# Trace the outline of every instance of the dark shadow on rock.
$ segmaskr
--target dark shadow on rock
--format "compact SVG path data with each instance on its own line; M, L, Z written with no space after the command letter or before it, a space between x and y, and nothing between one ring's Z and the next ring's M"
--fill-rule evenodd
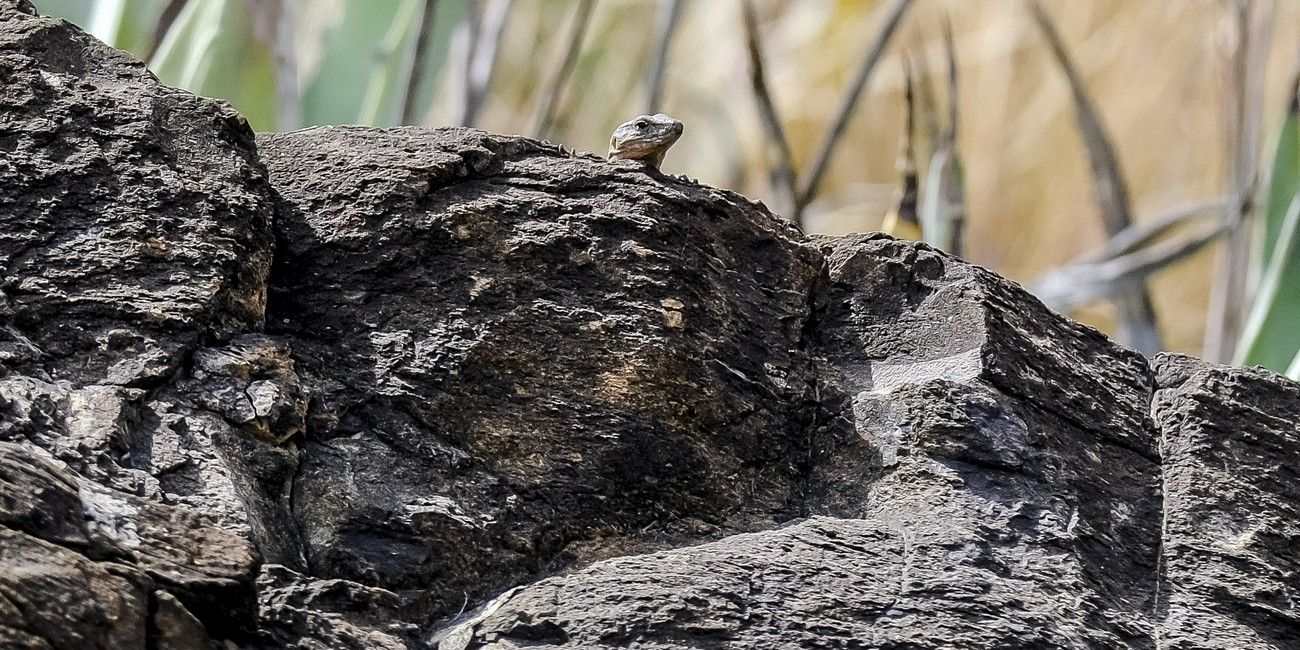
M261 138L261 148L273 181L286 202L282 253L271 279L270 331L290 340L313 395L308 444L293 509L306 530L313 571L414 592L444 614L530 575L617 554L770 525L790 517L800 449L799 422L808 416L811 371L802 342L810 289L821 271L821 257L788 226L739 197L696 185L652 180L638 172L567 155L530 141L467 130L370 129L320 128Z

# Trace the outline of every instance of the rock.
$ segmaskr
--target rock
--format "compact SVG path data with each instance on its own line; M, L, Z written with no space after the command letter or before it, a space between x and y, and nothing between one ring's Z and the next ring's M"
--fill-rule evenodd
M193 396L198 406L219 415L232 425L272 445L278 445L304 432L308 397L296 373L288 345L270 337L245 334L221 349L205 348L197 351L194 358L195 367L183 391Z
M392 592L339 579L315 580L279 565L266 565L259 579L259 591L261 599L260 623L267 647L314 649L326 650L343 648L360 650L405 648L414 641L419 630L416 626L404 622L399 618L400 598Z
M249 127L229 105L164 86L139 62L98 42L65 22L36 16L28 4L6 0L0 4L0 114L4 143L0 162L0 440L29 442L43 448L80 475L108 488L157 501L193 506L192 514L262 544L281 562L301 558L292 533L275 532L289 549L281 552L264 531L287 528L282 507L268 505L264 491L281 498L296 465L296 452L282 444L302 431L306 397L298 389L287 357L249 376L248 386L230 376L217 388L203 364L222 354L238 355L255 337L231 338L263 327L275 203Z
M210 638L201 622L190 613L176 598L166 591L154 591L154 614L150 620L151 628L151 637L159 650L209 650L217 647Z
M255 543L268 561L301 568L304 563L300 527L291 514L290 496L299 466L298 443L304 432L309 398L298 377L286 344L260 334L240 335L224 346L195 349L192 369L148 402L137 439L144 441L140 456L149 459L149 472L158 478L159 489L172 499L191 506L225 528Z
M0 529L0 647L16 648L145 648L148 609L148 579L140 572L114 563L93 561L75 551L8 528Z
M204 525L189 511L118 492L77 476L43 450L32 445L0 442L0 568L0 600L15 610L0 618L1 641L25 647L143 647L146 629L151 622L150 594L163 593L177 603L168 614L175 620L180 607L235 638L252 631L255 574L257 560L251 548L239 537Z
M819 516L788 527L736 536L703 546L600 562L587 569L525 586L432 638L445 646L526 647L861 647L894 648L1000 647L1154 647L1151 623L1160 535L1160 466L1147 408L1153 383L1143 357L1049 311L1007 280L919 245L873 236L822 240L830 278L817 326L826 411L816 435L804 508Z
M160 384L182 361L184 353L206 337L219 337L261 326L271 248L271 193L256 157L248 124L227 104L163 86L138 61L99 42L65 22L31 15L30 9L7 2L0 6L0 112L4 117L6 147L0 157L0 245L5 299L0 320L11 342L8 369L50 380L146 387Z
M1012 282L926 247L879 236L841 238L824 242L831 279L820 324L829 423L853 423L851 434L826 426L818 448L831 450L814 462L809 491L814 513L876 521L905 532L902 552L933 558L914 570L918 603L909 609L927 611L931 622L992 608L1009 645L1038 646L1035 636L1046 631L1063 646L1148 646L1160 541L1160 463L1148 406L1154 386L1144 357L1110 341L1096 331L1054 314ZM911 625L896 637L877 631L881 643L946 645L956 622L924 635ZM983 645L988 641L973 638L958 644ZM967 593L982 584L988 593ZM1052 614L1039 621L1031 612Z
M1300 563L1300 482L1296 481L1300 458L1300 384L1261 369L1230 368L1178 355L1162 355L1155 360L1158 388L1152 410L1161 431L1165 491L1165 534L1162 581L1162 647L1171 649L1293 647L1300 638L1300 580L1295 576Z
M885 522L817 517L777 530L739 535L701 546L608 560L568 575L545 579L516 591L483 620L472 623L474 642L461 645L446 642L466 627L453 628L431 639L440 650L471 648L610 648L833 647L856 648L983 647L1058 647L1065 640L1056 630L1038 626L1055 620L1052 609L997 596L982 582L940 587L931 596L950 600L984 601L966 610L931 610L915 596L923 592L925 566L960 565L960 556L911 548L909 532Z
M258 139L267 169L282 198L281 251L271 279L268 332L291 342L299 372L315 401L292 508L303 527L311 572L371 584L429 601L427 607L444 614L526 577L634 549L776 524L795 513L792 500L803 452L797 431L812 413L812 377L804 339L812 289L821 275L821 257L787 225L739 196L565 153L532 141L465 130L348 128L313 129Z
M1047 309L1011 282L923 245L878 236L808 237L742 196L522 138L465 129L320 128L254 137L229 106L162 86L141 65L64 23L36 16L27 1L0 0L0 602L0 646L66 648L593 648L1288 647L1300 636L1295 585L1299 387L1267 372L1224 368L1173 355L1148 360Z
M236 639L256 626L254 583L258 559L248 541L212 525L218 491L194 484L169 484L168 473L189 462L179 458L167 468L151 421L189 358L201 348L262 325L271 252L272 195L247 125L230 106L163 86L139 62L94 40L65 22L35 16L26 2L0 2L0 115L6 145L0 159L0 437L6 503L3 526L7 597L19 607L14 642L52 647L144 647L148 636L165 647L174 634L155 629L158 622L174 632L188 620ZM232 521L247 518L232 486L225 490ZM199 471L209 477L228 477L229 471L214 461ZM193 510L174 504L201 494ZM203 428L188 411L184 427Z

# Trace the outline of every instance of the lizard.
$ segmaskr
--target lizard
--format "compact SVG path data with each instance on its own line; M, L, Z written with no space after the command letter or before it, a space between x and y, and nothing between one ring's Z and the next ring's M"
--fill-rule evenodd
M666 152L681 136L684 130L683 122L662 113L653 115L641 115L618 126L611 136L608 160L632 160L641 161L653 170L658 171Z

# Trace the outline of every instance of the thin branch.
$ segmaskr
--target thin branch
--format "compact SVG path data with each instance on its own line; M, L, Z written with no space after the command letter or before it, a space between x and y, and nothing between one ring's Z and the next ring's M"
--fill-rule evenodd
M156 52L158 47L186 4L188 0L168 0L162 11L144 51L140 57L142 61L150 61Z
M1108 260L1068 265L1051 271L1031 285L1030 291L1051 308L1063 311L1071 310L1100 299L1115 296L1145 283L1146 277L1196 253L1229 231L1229 224L1221 222L1181 240L1161 242Z
M1068 83L1075 103L1077 123L1089 156L1098 203L1107 236L1113 236L1133 224L1131 204L1127 186L1114 149L1080 75L1073 64L1053 23L1038 0L1028 0L1028 5L1034 18ZM1162 348L1153 304L1146 287L1139 283L1116 295L1117 308L1119 313L1119 333L1121 341L1146 354L1154 354Z
M1227 113L1231 122L1228 147L1234 152L1234 162L1229 183L1233 202L1228 208L1227 217L1230 228L1225 246L1220 255L1212 289L1203 352L1208 360L1227 363L1233 356L1242 332L1249 294L1250 234L1247 221L1253 209L1252 200L1257 179L1257 147L1262 99L1263 67L1271 31L1271 3L1248 0L1235 0L1233 17L1238 37L1228 85L1232 90Z
M943 185L942 205L944 212L942 218L947 222L948 240L944 249L960 257L964 250L965 200L961 165L957 139L959 115L958 108L958 72L955 45L950 18L945 17L944 30L945 53L948 70L948 112L949 124L942 137L942 146L948 150L948 160L942 169Z
M581 49L594 5L594 0L581 0L576 6L565 37L560 43L564 48L563 56L553 59L553 68L547 76L548 82L543 89L543 94L538 105L538 111L534 119L532 132L536 138L544 138L553 126L554 116L559 100L568 81Z
M1075 103L1077 120L1088 153L1101 214L1107 235L1114 235L1131 225L1132 221L1129 192L1110 138L1078 72L1073 63L1053 23L1038 0L1028 0L1033 16L1067 80Z
M302 106L297 77L297 58L294 40L294 22L286 14L290 9L283 0L247 0L247 7L250 13L253 35L256 40L266 46L271 58L276 104L276 129L285 131L301 128L302 116Z
M918 197L919 175L916 159L915 144L917 125L916 87L917 83L912 56L908 55L903 60L905 121L903 132L900 137L900 150L896 165L901 177L901 182L891 209L882 223L881 230L893 236L906 239L919 240L922 235L918 218Z
M1186 205L1176 207L1152 219L1136 223L1110 238L1103 247L1080 258L1079 262L1095 262L1120 256L1147 245L1153 240L1163 237L1173 230L1187 223L1218 215L1231 203L1229 197L1221 197L1214 200Z
M742 10L749 61L750 80L765 132L769 149L774 153L775 161L770 173L770 184L774 195L778 197L778 210L790 215L790 219L803 229L802 211L795 201L797 189L792 152L786 134L767 84L757 20L751 0L742 0Z
M928 166L925 184L921 187L918 217L926 241L957 256L963 254L963 232L965 220L965 201L963 172L957 140L959 116L958 107L958 73L954 40L950 22L945 22L945 33L947 112L947 124L937 136Z
M802 207L808 205L815 196L826 170L856 108L867 83L908 9L912 4L912 0L895 0L887 12L884 22L865 52L854 79L845 95L835 119L828 131L808 173L796 201Z
M414 124L417 118L416 114L418 109L416 105L420 88L426 75L426 61L430 38L434 24L438 4L437 0L424 0L417 28L415 46L403 104L400 123L405 125Z
M449 61L458 72L458 76L452 79L452 83L459 92L453 103L458 113L450 119L448 123L461 125L465 124L471 93L471 70L481 31L483 7L481 3L469 3L452 37Z
M477 21L477 34L471 39L472 43L467 63L465 101L460 122L463 127L475 124L485 101L510 6L512 0L492 0L484 7L481 22Z
M1034 291L1045 302L1057 309L1070 309L1090 301L1110 295L1121 287L1108 279L1112 276L1126 276L1124 269L1145 265L1138 262L1154 258L1159 262L1162 258L1160 251L1181 250L1182 245L1172 244L1152 245L1155 241L1182 226L1208 217L1216 217L1217 224L1209 229L1220 232L1227 230L1220 211L1231 202L1225 197L1216 200L1176 207L1153 219L1135 224L1117 234L1101 248L1081 256L1069 264L1049 271L1033 283ZM1192 237L1185 242L1200 242L1202 237ZM1135 253L1139 257L1126 257Z
M915 139L917 155L916 160L929 160L933 158L938 147L941 131L937 110L938 102L931 82L932 76L923 48L911 61L914 67L914 73L916 80L915 96L918 113L917 120L918 134ZM922 147L927 147L928 151L922 155Z
M285 12L289 10L289 5L276 0L275 31L273 38L272 52L277 96L277 105L279 122L278 129L282 131L294 130L303 127L301 90L299 86L297 52L294 36L295 21L289 19Z
M645 83L646 91L646 114L652 114L658 112L662 100L663 80L672 39L678 24L683 4L681 0L668 0L661 4L656 26L656 43L651 64L648 69Z

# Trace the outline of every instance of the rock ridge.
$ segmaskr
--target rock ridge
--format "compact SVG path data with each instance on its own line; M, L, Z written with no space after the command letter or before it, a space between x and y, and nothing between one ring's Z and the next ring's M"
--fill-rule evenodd
M1232 369L1173 354L1148 359L1047 308L1013 282L924 245L877 235L808 236L741 195L527 139L468 129L328 127L255 135L230 106L163 86L137 61L16 0L0 0L0 597L0 645L19 647L600 648L1289 647L1297 643L1300 385L1259 369Z

